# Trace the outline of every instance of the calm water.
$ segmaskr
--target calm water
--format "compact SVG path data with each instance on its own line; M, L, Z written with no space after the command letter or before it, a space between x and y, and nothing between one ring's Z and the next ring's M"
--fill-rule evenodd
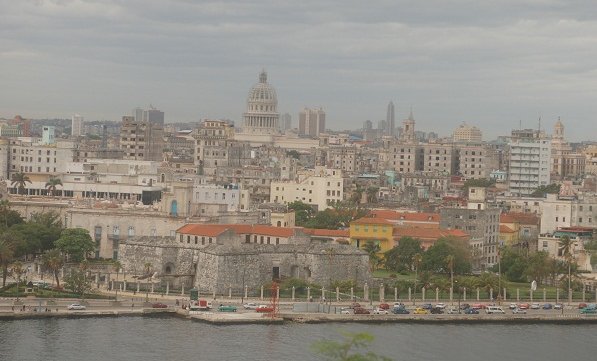
M310 345L316 340L329 338L339 339L338 331L368 332L376 336L372 350L396 360L496 361L529 360L594 360L597 349L597 325L427 325L402 324L384 325L336 324L305 325L301 324L233 326L214 326L173 318L123 317L119 318L57 319L0 321L0 360L22 361L141 360L146 361L161 360L176 361L199 360L318 360L318 356L311 352Z

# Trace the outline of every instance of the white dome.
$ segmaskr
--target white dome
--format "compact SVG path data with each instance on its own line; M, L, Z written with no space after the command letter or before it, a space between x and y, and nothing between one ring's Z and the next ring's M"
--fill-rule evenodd
M256 84L250 89L247 101L249 103L257 103L262 104L277 105L277 97L275 89L271 85L267 83L267 74L264 70L259 77L259 83Z

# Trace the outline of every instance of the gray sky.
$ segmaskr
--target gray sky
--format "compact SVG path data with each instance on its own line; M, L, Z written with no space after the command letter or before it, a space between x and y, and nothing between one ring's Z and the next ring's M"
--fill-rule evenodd
M80 112L87 120L106 119L117 120L137 106L147 107L150 103L166 112L166 121L193 121L208 117L240 121L248 92L263 67L268 71L269 80L277 90L280 112L291 113L295 127L299 110L305 106L324 106L330 129L358 128L366 118L375 122L385 117L387 102L394 100L398 120L404 119L412 105L418 129L447 135L463 121L480 127L487 139L507 133L522 120L523 127L536 127L540 116L550 133L558 116L562 117L569 140L596 139L597 81L597 0L488 0L336 1L314 0L239 1L77 0L0 0L0 117L67 117Z

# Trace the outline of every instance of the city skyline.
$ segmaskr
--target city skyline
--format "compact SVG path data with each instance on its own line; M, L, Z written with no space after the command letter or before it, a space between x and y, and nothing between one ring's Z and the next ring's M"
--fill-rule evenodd
M597 8L592 2L570 5L556 1L486 2L472 6L466 0L447 5L439 1L434 6L405 2L381 2L377 5L354 3L339 7L336 2L301 3L227 2L194 4L186 2L131 1L124 4L113 2L55 1L19 2L2 1L0 66L5 70L0 98L0 117L11 118L18 114L26 118L71 118L76 112L89 120L117 120L136 106L155 105L165 113L166 122L198 121L204 118L225 118L241 125L247 94L260 70L265 69L278 93L279 111L296 116L307 105L324 106L329 129L359 129L366 119L375 123L386 118L388 100L394 102L397 125L406 118L412 105L419 131L437 131L442 137L448 135L463 122L480 127L486 140L509 134L509 129L537 127L539 118L549 134L559 116L566 125L566 136L570 141L586 140L594 127L595 67L591 44L597 41L597 23L590 10Z

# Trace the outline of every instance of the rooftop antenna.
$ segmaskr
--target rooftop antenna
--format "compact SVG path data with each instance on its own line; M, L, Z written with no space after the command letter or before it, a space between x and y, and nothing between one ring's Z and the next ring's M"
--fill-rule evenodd
M541 116L539 116L538 123L538 130L540 133L541 129Z

